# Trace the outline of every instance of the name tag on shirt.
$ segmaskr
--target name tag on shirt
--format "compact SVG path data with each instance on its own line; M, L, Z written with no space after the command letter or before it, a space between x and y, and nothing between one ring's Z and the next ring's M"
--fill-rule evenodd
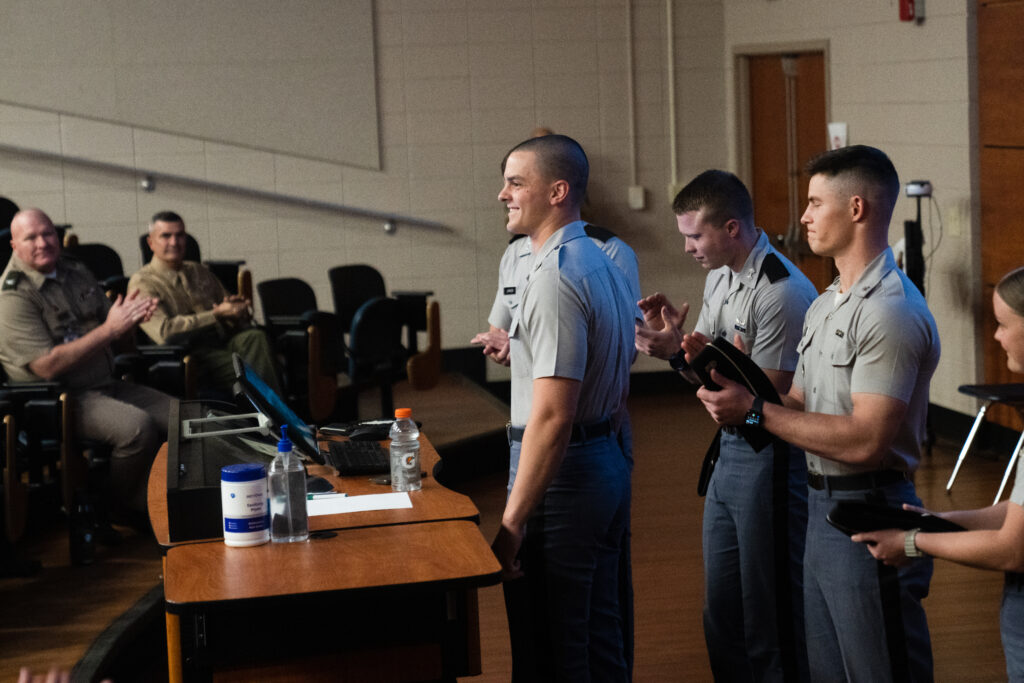
M516 292L516 287L512 286L510 287L504 287L503 290L503 294L506 295L514 295Z

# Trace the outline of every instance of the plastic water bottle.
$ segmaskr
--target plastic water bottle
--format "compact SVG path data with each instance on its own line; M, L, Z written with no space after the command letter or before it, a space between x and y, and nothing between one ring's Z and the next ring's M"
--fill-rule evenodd
M293 454L291 441L287 438L287 425L282 425L281 430L282 437L278 443L278 452L271 464L269 477L271 529L271 538L273 542L294 542L307 540L309 535L306 502L306 487L305 470L298 457Z
M398 492L420 490L422 486L419 457L418 427L411 417L411 409L405 408L395 409L395 420L390 429L390 459L392 490Z

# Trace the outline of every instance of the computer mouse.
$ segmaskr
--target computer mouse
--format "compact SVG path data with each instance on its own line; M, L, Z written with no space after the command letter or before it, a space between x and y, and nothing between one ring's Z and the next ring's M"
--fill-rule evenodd
M373 440L377 441L389 438L389 430L384 430L378 425L366 425L357 427L350 432L349 439L359 441L366 440Z

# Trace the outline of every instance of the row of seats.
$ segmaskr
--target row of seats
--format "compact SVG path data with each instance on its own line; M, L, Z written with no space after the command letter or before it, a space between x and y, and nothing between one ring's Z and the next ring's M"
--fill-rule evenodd
M425 389L436 384L440 371L440 335L438 302L426 303L431 292L402 292L388 298L381 275L370 266L358 265L333 268L329 274L335 301L335 311L319 310L312 287L295 277L262 281L258 287L267 330L281 358L288 403L312 422L357 417L349 412L357 402L342 405L339 394L352 395L352 390L339 391L339 374L348 375L348 384L357 391L371 385L380 387L382 415L392 413L391 383L407 373L415 387ZM105 449L83 442L70 433L69 402L58 383L11 384L0 371L0 414L4 415L2 440L4 533L7 549L25 533L30 490L43 491L60 502L72 518L84 491L88 490L89 468L102 467ZM186 348L154 345L140 333L115 350L120 376L156 387L182 398L195 398L198 392ZM79 243L69 226L60 226L59 233L66 253L82 261L93 273L111 296L125 293L128 281L117 251L101 243ZM253 299L252 277L242 261L205 261L229 291ZM9 229L0 235L0 270L10 258ZM187 235L186 259L202 261L198 244L191 235ZM429 347L421 353L417 348L417 331L428 330ZM152 258L143 235L139 243L145 262ZM405 347L401 340L403 326L409 331ZM0 547L0 560L9 561L6 549Z
M355 392L372 385L380 389L381 415L388 416L393 412L392 383L405 375L416 389L429 389L437 383L440 372L440 334L439 307L436 301L426 304L431 292L395 292L388 298L382 275L371 266L359 264L333 267L328 272L334 303L334 311L321 310L311 285L298 278L281 278L262 281L256 286L269 335L285 361L283 382L289 403L316 424L338 416L336 379L339 373L346 374ZM427 330L428 348L421 353L417 348L417 332ZM406 346L401 343L402 327L407 330Z

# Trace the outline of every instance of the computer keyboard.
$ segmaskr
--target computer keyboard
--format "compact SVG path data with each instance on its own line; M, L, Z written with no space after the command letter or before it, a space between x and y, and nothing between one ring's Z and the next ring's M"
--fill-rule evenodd
M384 474L390 472L389 450L377 441L343 440L345 441L329 441L325 459L327 463L337 469L341 476Z

